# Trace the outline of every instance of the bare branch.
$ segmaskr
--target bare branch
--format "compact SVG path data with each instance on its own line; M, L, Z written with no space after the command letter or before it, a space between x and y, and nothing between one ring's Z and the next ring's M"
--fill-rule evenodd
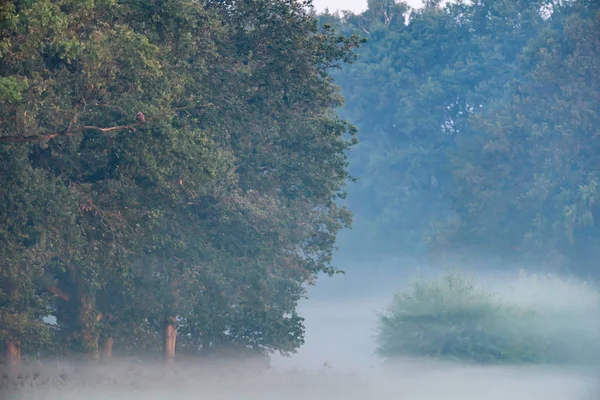
M91 199L88 199L87 202L88 206L83 207L83 209L92 210L99 214L103 222L105 222L108 226L110 231L113 232L115 231L114 227L112 223L104 211L103 211L98 207L97 207ZM119 216L118 213L117 216Z
M80 133L86 131L96 131L104 133L115 132L126 130L135 130L135 128L143 124L139 123L109 127L105 128L96 126L84 126L76 128L71 128L72 124L70 120L68 127L63 131L39 135L23 136L0 136L0 143L32 143L48 141L61 136L68 137L73 136L77 133ZM150 119L145 120L149 121Z
M75 278L76 272L77 272L76 269L75 265L72 263L68 263L67 266L68 269L72 278Z
M53 286L48 286L47 288L49 292L53 294L57 297L67 302L71 301L70 300L70 294L66 293L57 287Z

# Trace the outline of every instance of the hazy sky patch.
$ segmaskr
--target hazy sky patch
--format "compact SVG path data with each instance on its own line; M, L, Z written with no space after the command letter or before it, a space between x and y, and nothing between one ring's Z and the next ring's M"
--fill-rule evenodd
M339 10L349 10L355 13L359 13L367 9L367 0L314 0L313 4L318 12L323 12L327 7L332 12ZM408 4L414 7L419 7L424 3L420 0L407 0Z

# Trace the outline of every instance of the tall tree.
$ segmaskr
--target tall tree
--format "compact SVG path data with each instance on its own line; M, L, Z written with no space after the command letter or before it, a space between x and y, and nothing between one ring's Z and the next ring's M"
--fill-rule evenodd
M321 272L332 273L331 257L337 232L350 221L349 212L335 204L348 177L345 151L354 143L354 129L333 112L342 99L328 72L342 62L351 62L359 38L342 36L329 28L320 29L306 2L261 1L195 2L184 0L156 1L66 1L59 3L42 0L34 2L16 2L2 6L2 86L7 92L0 111L0 142L8 153L28 148L23 165L42 174L69 195L59 242L47 255L42 286L56 297L51 307L64 345L95 360L99 355L99 339L105 339L104 356L109 357L115 339L130 348L147 345L129 336L143 331L150 339L163 336L165 358L174 358L176 330L210 332L221 339L218 346L250 346L262 353L275 350L294 351L302 341L302 320L294 313L304 285ZM192 335L191 343L206 345L206 336ZM216 300L222 309L210 310L204 306ZM225 332L202 326L211 320Z
M62 228L70 218L68 205L72 202L68 192L56 180L49 177L45 171L31 168L28 161L29 147L0 148L0 171L2 178L2 186L0 190L0 257L2 261L0 269L0 341L4 343L6 357L12 366L17 366L20 361L22 348L33 352L51 340L51 330L41 319L50 312L52 303L40 288L40 283L44 281L44 267L55 254L62 240Z

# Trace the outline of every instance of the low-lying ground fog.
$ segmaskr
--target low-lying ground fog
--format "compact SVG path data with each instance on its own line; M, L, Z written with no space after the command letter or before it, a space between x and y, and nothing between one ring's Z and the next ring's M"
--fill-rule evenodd
M47 371L35 379L45 383L37 387L24 388L20 393L8 396L8 400L160 400L166 399L239 400L306 400L336 399L353 400L373 399L456 400L504 399L519 400L590 400L599 398L593 373L564 369L514 367L510 368L486 367L471 367L418 360L405 360L392 367L370 369L353 373L335 371L334 367L311 370L260 371L260 367L250 363L213 366L180 364L170 367L133 363L118 363L108 366L83 367L63 366Z
M17 400L36 399L59 400L99 399L132 400L176 399L227 400L231 399L298 400L342 399L347 400L377 399L452 400L559 400L600 399L596 367L518 366L488 367L421 359L404 359L388 365L374 356L377 313L384 310L394 291L407 280L381 274L377 280L383 285L356 284L362 279L351 274L335 278L332 284L324 284L320 289L314 288L310 299L299 307L306 320L306 345L292 358L273 357L270 370L249 361L197 362L179 360L173 365L151 364L137 360L115 360L109 365L83 366L47 362L38 377L26 379L24 392L10 396ZM540 279L515 275L509 278L489 275L479 277L486 286L519 303L559 309L564 318L575 313L580 316L566 322L571 326L581 323L581 330L592 329L600 319L597 311L595 290L583 287L580 282L560 278ZM339 295L324 295L328 290ZM331 285L338 285L333 291Z

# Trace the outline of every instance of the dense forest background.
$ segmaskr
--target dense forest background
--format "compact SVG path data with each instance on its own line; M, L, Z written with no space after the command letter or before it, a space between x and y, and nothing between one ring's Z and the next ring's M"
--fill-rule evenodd
M389 0L368 0L368 10L358 16L351 13L325 14L319 19L347 34L355 33L369 40L359 51L358 63L333 74L347 101L339 114L359 128L359 143L350 154L350 173L360 179L349 187L348 205L355 217L352 231L341 232L339 259L358 265L380 263L387 257L408 255L439 260L453 256L477 260L497 258L502 266L510 263L597 276L597 261L600 256L600 210L598 206L600 162L600 3L595 1L559 1L482 0L450 2L442 6L439 1L428 1L422 9L411 9L406 3Z

